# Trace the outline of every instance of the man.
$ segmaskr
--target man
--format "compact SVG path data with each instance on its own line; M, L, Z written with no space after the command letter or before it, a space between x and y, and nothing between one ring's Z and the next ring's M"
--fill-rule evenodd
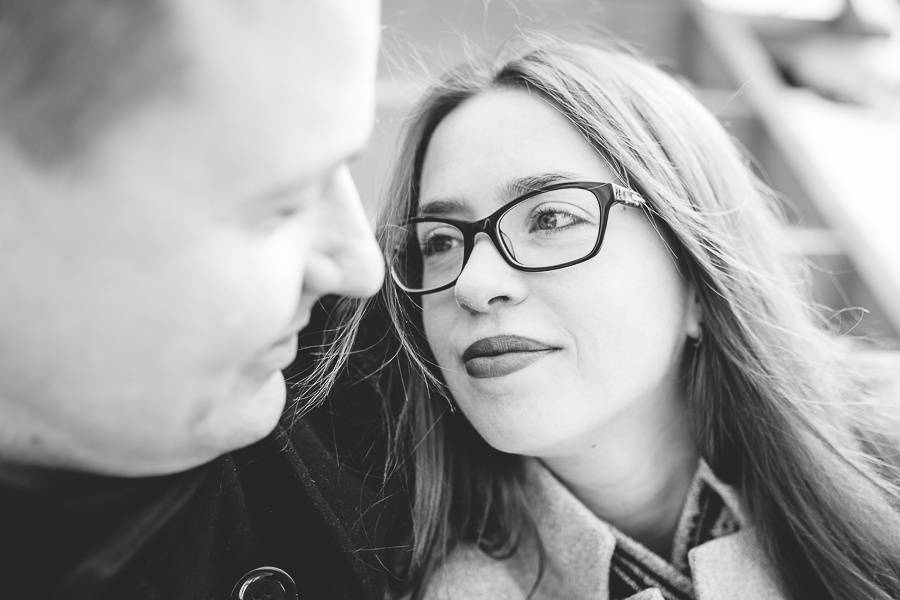
M344 163L363 147L372 124L378 2L357 0L0 0L0 458L0 594L1 598L366 598L382 596L380 577L365 549L376 544L359 518L364 492L337 467L303 423L290 430L277 427L287 396L281 371L296 354L296 339L317 300L327 294L367 296L378 290L383 274L382 261Z

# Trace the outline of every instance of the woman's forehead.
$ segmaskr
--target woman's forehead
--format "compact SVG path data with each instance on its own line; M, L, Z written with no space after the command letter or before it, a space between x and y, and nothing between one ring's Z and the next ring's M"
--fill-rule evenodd
M538 185L570 180L614 181L614 175L605 160L564 116L540 97L521 90L503 90L486 92L468 100L448 115L435 130L427 148L420 181L420 207L440 200L470 201L476 197L502 202L533 189Z

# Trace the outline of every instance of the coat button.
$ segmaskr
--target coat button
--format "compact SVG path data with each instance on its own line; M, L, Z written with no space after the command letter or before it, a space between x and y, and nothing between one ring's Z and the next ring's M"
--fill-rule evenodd
M282 570L274 567L267 566L255 569L247 573L237 582L232 591L231 600L299 600L295 582L289 574Z

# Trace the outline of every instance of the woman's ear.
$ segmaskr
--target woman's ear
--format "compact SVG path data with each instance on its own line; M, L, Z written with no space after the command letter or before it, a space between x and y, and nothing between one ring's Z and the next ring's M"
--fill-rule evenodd
M697 295L693 286L689 286L687 296L685 320L685 333L687 337L693 340L699 340L702 335L702 310Z

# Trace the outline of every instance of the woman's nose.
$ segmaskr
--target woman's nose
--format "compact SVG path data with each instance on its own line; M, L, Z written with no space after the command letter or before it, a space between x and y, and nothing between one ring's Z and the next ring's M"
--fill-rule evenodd
M517 304L527 297L528 291L526 280L527 273L519 271L510 266L486 234L478 234L475 239L474 247L454 287L454 295L459 306L470 312L487 312L502 305Z

